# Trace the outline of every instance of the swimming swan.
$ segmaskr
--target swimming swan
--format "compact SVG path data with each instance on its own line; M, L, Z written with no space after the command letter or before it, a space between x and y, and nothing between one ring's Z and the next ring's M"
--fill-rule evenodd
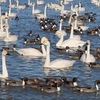
M67 68L71 67L75 62L75 60L71 60L70 62L70 60L60 59L52 60L54 61L50 62L50 43L46 37L43 37L43 41L42 43L41 41L42 45L46 45L47 47L46 59L44 65L44 67L48 67L52 69L52 68L56 69Z
M0 78L7 78L8 76L8 72L6 66L5 56L9 54L6 50L3 49L2 54L2 74L0 74Z
M65 34L63 32L61 33L55 33L54 35L58 36L60 38L58 42L56 43L56 47L59 48L66 48L66 46L71 47L79 48L77 47L81 46L81 47L87 42L85 42L81 40L80 41L80 36L77 36L73 35L73 25L71 25L71 30L70 37L66 40L64 42L64 38Z
M38 50L34 48L23 48L18 50L14 50L17 52L21 55L24 56L28 56L41 57L41 56L45 57L46 55L46 53L44 45L42 45L42 53ZM43 40L44 39L41 39L41 43Z
M83 55L82 55L80 59L81 61L86 63L95 62L95 59L93 55L91 54L90 53L90 41L88 39L87 44L87 49Z
M4 38L4 42L16 42L18 40L18 36L14 35L10 35L10 33L8 31L8 26L7 24L6 31L6 37Z

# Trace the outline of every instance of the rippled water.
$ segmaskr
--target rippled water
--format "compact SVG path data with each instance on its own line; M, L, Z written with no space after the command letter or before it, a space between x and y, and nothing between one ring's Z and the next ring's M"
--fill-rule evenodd
M16 53L11 53L11 55L10 56L6 56L7 66L7 67L9 74L9 79L19 80L23 77L26 76L30 78L39 77L39 78L43 78L47 76L51 77L55 77L60 78L60 77L65 75L66 76L70 79L70 78L77 77L79 82L79 85L87 85L94 86L94 82L96 79L100 79L100 69L99 69L90 68L84 65L81 61L77 60L73 66L73 67L69 69L53 70L48 69L44 69L43 66L45 59L43 58L33 58L20 56ZM93 93L89 94L77 92L72 89L68 89L63 87L61 87L61 91L60 93L56 93L50 94L44 93L37 90L32 89L29 87L21 88L23 87L7 87L1 86L0 91L0 100L100 100L100 92L98 92L98 94ZM35 19L35 15L34 17L31 12L33 8L29 7L23 10L12 9L12 12L16 12L20 19L20 20L17 21L13 18L12 17L9 21L9 27L10 25L9 32L11 32L13 34L18 35L18 39L17 46L18 50L20 48L26 47L23 45L23 39L31 29L34 35L39 34L41 38L42 37L44 36L48 37L51 42L51 60L58 58L63 58L68 59L67 54L55 52L54 48L53 48L58 40L58 38L57 37L53 37L53 33L48 33L41 30L39 24L38 20ZM95 23L86 23L85 25L89 26L90 30L91 29L95 26L98 27L100 22L100 8L95 6L96 5L91 4L90 0L82 0L82 4L86 9L85 13L86 12L91 12L97 13L96 20L97 18L97 22ZM88 40L88 38L91 42L91 48L94 49L97 47L100 47L100 37L96 36L87 36L86 32L83 32L85 33L81 35L83 41L84 40ZM59 12L56 12L52 10L48 9L47 12L47 17L52 18L54 18L57 24L59 21L59 19L57 17L58 14L59 16ZM8 11L8 4L9 4L8 0L7 1L6 3L2 3L0 4L2 7L2 13L6 11ZM2 41L2 39L1 38L0 44L0 48L1 50L2 46L11 46L14 44L7 44ZM45 3L51 3L49 2L56 3L54 2L58 3L57 0L45 0ZM41 9L41 10L43 14L43 9L44 5L40 5L42 6L36 6L36 8ZM27 0L20 0L20 4L24 4L27 3ZM65 9L70 9L70 4L69 4L65 6ZM78 2L78 0L73 0L73 4L79 3ZM31 0L31 2L36 2L35 0ZM67 22L63 24L67 25ZM1 59L1 53L0 55L0 61ZM67 38L69 35L66 36L66 37ZM31 46L27 46L27 47L31 47ZM33 47L34 47L34 45L32 46ZM1 66L1 61L0 64ZM1 68L0 70L1 72Z

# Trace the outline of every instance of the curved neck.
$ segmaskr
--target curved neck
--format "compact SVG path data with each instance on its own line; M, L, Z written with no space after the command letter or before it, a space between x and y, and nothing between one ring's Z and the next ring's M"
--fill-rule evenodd
M8 76L8 72L6 66L5 54L4 56L2 53L2 75L9 77Z
M68 38L73 39L73 25L71 26L71 30L70 37Z
M44 67L48 67L50 63L50 43L48 43L47 48L46 58L45 62Z
M64 38L64 36L62 34L59 40L56 44L56 47L60 47L63 42Z
M47 6L45 6L44 9L44 15L46 18L46 10Z

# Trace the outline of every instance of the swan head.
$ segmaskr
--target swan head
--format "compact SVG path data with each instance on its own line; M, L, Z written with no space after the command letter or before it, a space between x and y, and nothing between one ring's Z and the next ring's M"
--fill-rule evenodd
M2 49L2 55L9 55L9 54L6 50Z
M41 43L43 45L47 45L49 40L47 39L49 38L43 37L42 36Z
M87 40L86 43L88 45L90 45L90 40Z

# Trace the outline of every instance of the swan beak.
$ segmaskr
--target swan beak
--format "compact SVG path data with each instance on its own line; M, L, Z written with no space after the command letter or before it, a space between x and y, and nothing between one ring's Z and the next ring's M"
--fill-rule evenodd
M6 55L10 55L9 52L6 52Z
M43 40L42 45L45 45L46 42L44 41Z

